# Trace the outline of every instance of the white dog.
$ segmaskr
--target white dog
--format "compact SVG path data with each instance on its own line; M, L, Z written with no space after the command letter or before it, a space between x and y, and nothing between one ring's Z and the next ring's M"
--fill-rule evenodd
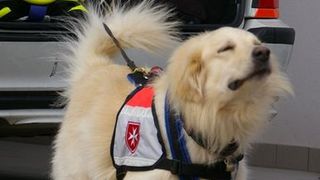
M186 170L181 174L175 172L171 166L140 171L125 170L125 179L178 179L179 175L183 175L188 179L195 168L210 168L210 165L222 164L224 173L231 174L235 180L246 180L246 169L244 160L238 162L249 147L250 142L254 136L263 126L268 116L270 105L276 96L292 92L290 84L287 79L280 71L277 63L266 47L252 34L243 30L232 28L222 28L215 31L202 33L185 41L176 49L171 57L166 71L146 86L154 91L154 104L159 125L159 129L151 132L145 137L142 123L127 125L130 137L121 140L126 142L119 142L119 138L115 134L115 147L110 147L118 113L126 98L135 88L127 79L127 75L131 72L128 67L115 64L112 58L119 50L105 30L102 23L106 23L124 48L138 48L148 51L155 51L160 50L172 44L177 40L175 28L178 23L166 21L170 14L166 9L144 2L130 8L122 8L116 5L109 8L107 15L102 17L91 11L86 22L81 22L82 27L75 31L78 36L78 41L70 41L69 47L72 53L68 58L71 63L70 74L70 85L66 92L68 100L67 110L60 130L55 142L52 177L57 180L116 179L117 174L113 163L125 165L129 162L138 162L145 166L151 164L136 159L143 150L140 149L154 131L160 135L163 142L160 147L167 152L162 158L170 159L174 158L167 135L165 111L165 98L177 117L182 118L178 139L183 138L191 166L178 165L181 171ZM118 154L122 151L130 154L121 161L113 160L111 154ZM213 168L209 174L203 173L192 175L204 178L216 178L211 173L217 170ZM122 143L128 149L110 153L110 149L116 150ZM163 152L153 147L144 154L154 155L149 152ZM186 171L187 166L193 170Z

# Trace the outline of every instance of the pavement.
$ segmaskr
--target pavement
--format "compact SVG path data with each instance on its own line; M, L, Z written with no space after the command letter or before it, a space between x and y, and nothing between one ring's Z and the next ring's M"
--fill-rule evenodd
M50 162L51 152L52 152L51 147L52 137L33 137L31 138L0 138L0 179L7 180L15 179L16 180L44 180L49 179ZM320 180L320 174L300 171L285 170L281 169L276 169L256 167L250 167L250 176L249 180Z
M314 173L301 171L297 171L280 169L267 168L257 167L250 167L250 176L249 180L320 180L320 174L318 173Z

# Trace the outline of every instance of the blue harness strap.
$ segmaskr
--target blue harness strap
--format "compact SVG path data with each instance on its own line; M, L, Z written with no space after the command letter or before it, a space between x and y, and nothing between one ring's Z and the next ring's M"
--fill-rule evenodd
M171 153L172 159L177 160L179 160L185 163L190 164L192 163L190 157L189 152L186 146L186 143L183 131L183 122L178 114L174 114L170 111L170 107L169 105L167 96L166 95L165 104L165 118L166 130ZM181 176L180 174L179 179L182 180L198 180L198 178L196 177L191 177Z
M31 5L30 8L28 20L31 21L42 21L44 18L47 12L47 8L49 7L45 6Z

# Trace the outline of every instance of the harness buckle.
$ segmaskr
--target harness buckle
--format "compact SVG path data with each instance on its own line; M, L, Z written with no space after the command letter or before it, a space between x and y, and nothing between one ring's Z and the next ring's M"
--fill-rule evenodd
M224 159L224 162L226 166L226 170L227 172L231 172L234 171L236 166L235 167L235 162L231 159Z
M224 163L226 166L226 171L231 172L235 170L237 165L238 165L240 161L245 157L243 156L245 155L241 154L236 157L232 157L232 156L228 158L226 158L224 159Z
M144 78L147 79L148 79L148 75L147 77L148 73L148 70L146 68L142 67L138 67L134 69L133 72L134 73L138 72L143 74Z

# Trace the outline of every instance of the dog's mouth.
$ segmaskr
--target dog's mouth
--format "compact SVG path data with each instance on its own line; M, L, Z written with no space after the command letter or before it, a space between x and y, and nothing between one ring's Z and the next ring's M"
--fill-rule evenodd
M228 88L233 91L235 91L239 89L244 83L252 79L260 79L269 75L270 73L271 75L271 69L269 65L262 68L255 68L255 70L245 77L241 79L237 79L228 84Z

